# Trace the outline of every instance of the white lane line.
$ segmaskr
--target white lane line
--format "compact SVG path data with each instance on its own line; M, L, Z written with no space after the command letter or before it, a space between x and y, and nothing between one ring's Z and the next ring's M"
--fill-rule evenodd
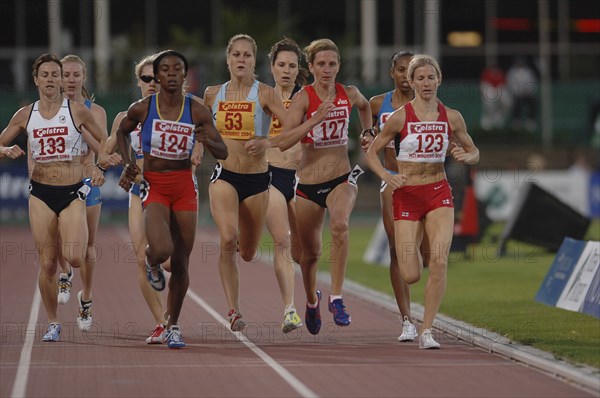
M303 397L318 397L318 395L293 375L275 360L249 340L240 332L232 332L236 338L252 351L278 374L299 394ZM227 329L229 329L229 322L227 321L215 310L198 295L190 289L188 289L187 295L212 316L215 320L223 325Z
M36 277L35 291L31 308L30 315L25 336L25 340L22 348L17 371L11 395L12 398L20 398L25 397L25 395L31 359L31 354L36 333L36 327L41 301L41 297L37 283L37 279Z
M278 374L300 395L307 398L319 398L318 394L314 392L276 361L270 356L250 341L240 332L230 332L241 342L253 352L264 362ZM216 321L220 323L229 331L229 322L224 318L213 308L197 294L193 290L188 288L187 295L195 302L212 316ZM130 238L125 228L118 228L118 235L125 241L129 241ZM196 235L205 235L199 229ZM168 273L164 273L168 281L169 276Z

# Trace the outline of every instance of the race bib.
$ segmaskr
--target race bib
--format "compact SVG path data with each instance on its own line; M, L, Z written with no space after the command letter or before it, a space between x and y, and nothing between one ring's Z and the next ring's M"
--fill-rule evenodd
M310 133L315 148L325 148L346 145L348 142L348 135L349 113L347 107L336 107L328 113L327 117L321 123L314 127Z
M194 144L194 134L193 136L194 125L180 122L155 119L152 124L151 148L150 155L160 158L172 160L179 160L188 159Z
M219 101L216 117L216 127L222 137L231 139L242 140L248 140L254 138L255 134L254 124L255 102L247 101Z
M143 157L142 142L142 138L140 133L141 131L141 124L138 124L138 125L135 130L132 131L130 135L131 145L136 157L138 159Z
M417 160L432 162L440 162L444 161L448 144L448 124L445 122L410 122L407 126L407 135L401 144L404 145L404 149L410 160Z
M364 173L364 171L359 165L355 165L355 166L350 173L348 177L348 183L352 185L357 186L358 177Z
M32 155L33 159L37 162L68 161L72 160L72 156L67 144L69 130L67 126L59 126L57 127L48 127L36 129L33 129L32 142L31 141Z
M274 137L280 135L282 131L282 126L280 120L274 115L273 114L269 135L270 137ZM289 100L284 100L283 103L285 108L288 109L290 105L291 101Z
M384 126L390 116L391 116L392 112L387 112L389 113L384 113L380 115L379 130L380 132L383 131ZM385 146L388 148L394 148L394 141L392 140Z

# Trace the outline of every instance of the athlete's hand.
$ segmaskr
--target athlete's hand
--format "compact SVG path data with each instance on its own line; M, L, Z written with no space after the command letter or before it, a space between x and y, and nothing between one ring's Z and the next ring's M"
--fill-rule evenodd
M121 175L119 182L119 186L128 192L130 189L133 182L137 176L141 171L139 167L134 163L129 163L124 169Z
M202 126L196 126L194 129L194 134L196 141L197 141L202 144L205 148L209 148L213 147L216 143L216 141L212 139L209 135L205 126L201 125Z
M325 101L324 101L318 106L317 111L313 114L312 118L315 118L315 121L319 122L324 120L327 116L329 112L333 110L335 106L331 100L327 100Z
M19 157L20 156L25 155L25 152L17 145L12 145L14 146L6 147L2 148L2 153L3 155L8 157L11 159L15 159Z
M373 137L369 134L361 134L360 141L361 149L362 149L364 153L366 153L371 145L375 138Z
M269 143L267 139L258 139L257 138L249 140L245 143L245 147L249 155L257 157L258 156L262 156L267 148L269 147Z
M470 164L475 163L475 155L470 154L470 153L465 151L460 145L454 142L452 142L450 152L453 157L456 161L461 162L466 164Z
M93 186L101 186L104 184L105 180L104 172L100 169L98 167L94 167L94 169L92 173L92 177L91 182Z
M208 137L207 138L206 130L203 125L200 125L195 127L193 132L194 134L195 140L202 143L206 141Z
M108 159L108 162L110 166L114 166L118 165L122 163L122 158L120 154L115 152L116 153L111 154Z
M194 147L194 149L190 157L191 162L193 166L197 167L200 165L204 151L202 147L204 145L200 143L198 143L198 148Z
M407 180L407 176L404 174L392 174L388 172L386 172L386 174L383 179L387 184L389 186L394 190L401 188L405 185Z
M98 156L98 164L102 167L106 169L110 167L112 167L122 163L122 158L120 154L115 152L109 155L105 153L101 152Z

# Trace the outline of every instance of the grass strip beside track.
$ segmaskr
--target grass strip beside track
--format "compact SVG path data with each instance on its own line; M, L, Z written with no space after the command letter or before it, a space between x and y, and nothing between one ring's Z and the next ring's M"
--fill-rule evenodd
M484 242L468 247L468 256L462 253L451 253L448 271L448 288L439 312L448 316L497 333L509 339L552 353L556 358L600 368L600 320L591 316L544 305L535 301L535 296L556 255L537 247L517 242L510 242L505 257L496 256L497 245L486 241L484 236ZM346 278L393 296L388 267L364 263L362 258L373 232L375 222L351 224L349 257ZM424 288L428 270L424 270L422 280L411 287L412 301L423 304ZM328 268L328 250L330 243L330 235L327 229L323 237L323 253L319 269L325 272ZM596 221L591 225L586 240L600 240L600 222ZM502 225L493 225L485 236L497 234ZM264 245L270 245L270 238L267 233L263 238Z

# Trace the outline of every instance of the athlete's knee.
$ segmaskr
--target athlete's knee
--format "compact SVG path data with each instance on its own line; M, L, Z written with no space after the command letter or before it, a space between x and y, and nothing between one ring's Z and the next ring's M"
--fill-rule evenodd
M146 253L150 262L153 264L160 264L166 261L171 255L173 251L173 246L171 242L162 242L159 244L149 246L149 250Z
M88 245L86 251L86 260L87 262L96 263L97 259L97 251L95 245L91 244L93 245Z
M222 234L220 237L220 243L221 251L228 252L234 252L238 250L238 240L239 238L237 233L225 233L227 234Z
M435 281L442 281L446 279L447 275L447 262L443 260L437 260L432 257L429 263L429 278Z
M337 237L341 237L347 235L349 230L349 225L348 220L347 220L339 218L334 220L332 219L330 222L330 228L332 236Z
M258 244L243 244L245 245L240 245L239 249L240 255L243 260L247 262L250 262L254 260L256 256L258 249Z
M422 273L421 269L417 267L400 267L400 272L402 279L403 279L409 284L413 284L417 282L421 279Z
M321 255L321 250L319 249L303 249L300 264L304 266L311 266L317 263Z
M63 254L64 258L72 267L77 268L78 268L84 265L86 256L86 253L79 250L63 250Z
M40 260L39 264L40 266L40 276L47 279L54 279L58 265L56 261L52 259L48 259L44 261Z
M284 234L277 236L273 236L273 242L275 253L276 254L284 252L285 253L286 251L291 249L291 246L289 234Z

